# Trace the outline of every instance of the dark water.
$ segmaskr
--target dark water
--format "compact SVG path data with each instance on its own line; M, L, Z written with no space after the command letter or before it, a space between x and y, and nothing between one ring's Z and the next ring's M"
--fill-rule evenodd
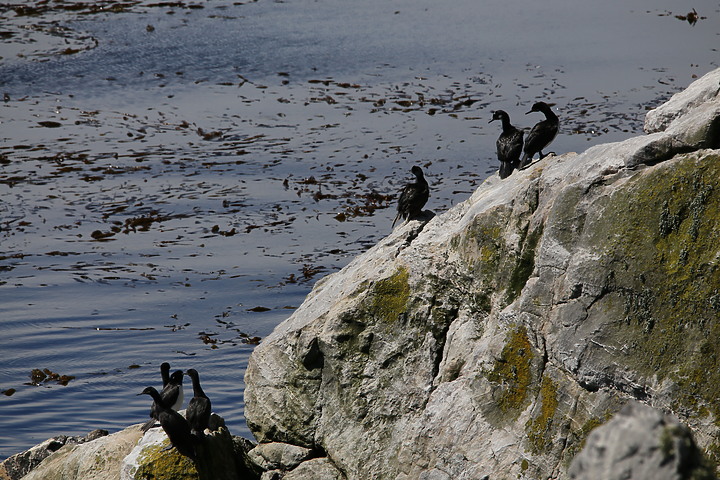
M135 396L146 385L159 383L157 367L164 360L179 368L196 368L215 407L236 434L250 436L243 419L243 373L254 344L297 308L318 277L337 270L388 233L394 212L393 196L415 163L423 165L433 189L428 207L439 213L464 199L497 168L493 148L500 126L488 123L493 109L506 109L516 125L530 127L539 114L523 115L536 99L553 102L563 124L551 150L561 153L640 134L645 112L718 65L720 5L706 0L692 4L701 17L694 26L675 16L689 13L686 1L566 2L383 0L302 0L229 4L211 1L166 6L138 3L121 12L49 11L22 17L11 9L1 10L0 120L0 376L0 459L57 434L83 434L98 427L114 431L146 419L148 399ZM63 385L51 380L28 385L33 368L75 377Z

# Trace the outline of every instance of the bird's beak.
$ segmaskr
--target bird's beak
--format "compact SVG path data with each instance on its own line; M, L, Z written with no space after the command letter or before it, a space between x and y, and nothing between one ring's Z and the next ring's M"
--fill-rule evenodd
M492 118L488 123L490 123L494 121L495 119L496 118Z
M533 112L531 109L530 111L526 112L526 115L530 113L534 113Z

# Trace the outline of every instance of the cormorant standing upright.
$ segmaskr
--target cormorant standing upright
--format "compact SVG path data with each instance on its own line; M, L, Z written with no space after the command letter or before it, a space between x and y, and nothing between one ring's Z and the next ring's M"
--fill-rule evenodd
M531 109L527 114L534 112L541 112L545 114L546 119L539 122L532 128L526 138L524 150L524 155L519 168L521 169L525 168L530 164L535 153L539 153L541 159L546 156L541 151L552 142L557 134L559 129L559 120L556 114L552 110L549 105L543 102L538 102L533 105Z
M496 142L497 156L500 162L500 166L499 175L501 179L507 178L514 170L519 167L520 156L523 148L523 138L524 132L511 124L509 116L505 111L501 110L493 111L493 116L489 123L495 120L501 120L502 124L502 132Z
M154 400L153 404L156 408L158 420L173 446L183 455L195 460L196 458L195 444L196 440L187 421L178 413L164 402L159 392L153 387L147 387L138 395L145 394L150 395Z
M183 386L182 388L183 374L182 370L177 370L169 377L168 382L164 387L160 395L165 403L167 405L174 410L178 410L181 408L184 397ZM142 432L146 432L155 425L155 421L157 420L157 410L154 403L151 408L150 415L151 419L144 424L142 428Z
M429 197L429 187L428 183L425 179L422 170L419 166L413 166L411 171L416 177L416 182L405 185L402 190L399 199L397 209L397 214L393 222L393 228L398 219L410 219L420 214Z
M204 437L204 431L208 426L212 408L211 402L204 392L200 384L198 372L194 369L190 369L185 373L192 378L193 391L194 395L189 401L186 411L187 420L190 425L192 433L199 437Z

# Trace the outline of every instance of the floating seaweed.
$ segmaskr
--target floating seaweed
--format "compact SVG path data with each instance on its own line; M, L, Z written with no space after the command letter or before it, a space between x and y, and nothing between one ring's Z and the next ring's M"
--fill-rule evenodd
M306 280L312 279L314 277L318 274L327 270L326 267L320 266L316 266L308 264L304 264L301 270L302 277Z
M675 18L680 19L678 20L687 21L692 27L696 24L698 20L706 19L708 17L700 16L698 14L694 7L691 12L690 12L685 15L675 15Z
M238 233L236 229L234 228L233 228L229 230L221 230L218 225L214 225L211 229L211 232L215 234L225 236L227 237L236 235Z
M62 124L58 122L54 121L39 121L38 124L44 127L49 128L58 128L62 126Z
M27 384L36 386L45 385L53 382L59 385L65 386L72 380L76 378L75 376L67 375L62 375L54 372L49 369L39 369L35 368L30 373L30 382Z
M267 307L260 306L256 306L247 310L247 311L256 312L263 312L270 311L271 309Z
M115 235L115 232L109 231L111 232L104 232L100 230L96 230L92 232L90 236L95 240L101 241L103 240L107 240Z

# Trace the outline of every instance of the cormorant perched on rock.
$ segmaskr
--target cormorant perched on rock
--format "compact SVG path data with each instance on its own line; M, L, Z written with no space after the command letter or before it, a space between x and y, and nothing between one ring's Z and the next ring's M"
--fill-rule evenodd
M162 390L161 395L166 405L170 406L173 410L177 410L181 408L184 397L183 386L182 387L183 375L182 370L176 370L169 378L167 383ZM141 431L145 432L154 427L157 419L157 411L154 403L151 408L150 415L151 419L144 424Z
M410 219L420 214L429 197L429 187L428 183L425 179L422 170L419 166L413 166L411 171L416 177L416 182L405 185L402 190L399 199L397 209L397 214L393 222L392 227L400 219Z
M195 446L196 438L192 435L190 426L186 420L178 413L164 402L160 393L153 387L147 387L138 395L147 394L153 398L158 420L173 446L183 455L195 460L196 456Z
M208 426L212 408L211 402L204 392L200 384L198 372L194 369L190 369L185 373L191 377L192 381L194 396L189 400L186 412L187 421L190 425L192 433L199 437L204 436L204 431Z
M559 127L559 120L548 104L542 102L538 102L533 105L531 109L527 114L534 112L541 112L545 114L546 119L537 123L531 130L526 138L524 149L524 155L519 168L521 169L525 168L530 164L535 153L539 153L541 159L545 157L542 150L550 144L558 133Z
M502 124L502 132L496 142L497 156L501 164L499 174L501 179L507 178L514 170L519 167L520 156L523 148L523 131L511 125L509 116L504 110L498 110L493 112L493 116L489 123L495 120L501 120Z

